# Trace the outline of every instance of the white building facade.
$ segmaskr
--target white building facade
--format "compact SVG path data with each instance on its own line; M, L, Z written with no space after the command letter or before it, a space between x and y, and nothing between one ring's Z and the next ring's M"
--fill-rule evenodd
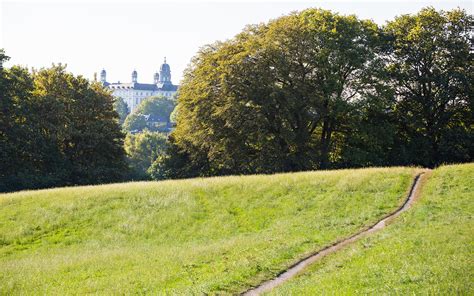
M104 68L100 74L100 80L102 84L112 90L112 95L115 97L121 97L127 105L130 113L134 111L141 101L147 97L160 95L171 99L178 90L178 86L171 83L171 72L170 67L166 62L166 58L160 68L160 72L155 73L153 77L153 84L138 83L138 75L136 70L132 71L132 81L128 83L123 83L119 82L115 83L110 83L106 81L106 72Z

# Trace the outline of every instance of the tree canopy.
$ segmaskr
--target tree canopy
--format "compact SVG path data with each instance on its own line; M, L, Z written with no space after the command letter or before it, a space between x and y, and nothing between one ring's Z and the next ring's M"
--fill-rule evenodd
M129 113L128 107L123 98L120 97L116 97L114 101L114 109L117 113L119 116L119 123L122 125L124 122L127 116L130 112Z
M279 18L268 23L249 27L232 39L203 47L193 59L184 76L177 107L177 128L172 134L170 151L164 161L173 168L173 161L184 165L180 174L174 176L233 174L307 170L319 168L409 164L434 166L443 162L472 160L472 56L469 35L472 17L461 10L440 13L428 7L415 15L403 16L383 27L351 15L344 16L324 10L310 9Z
M149 169L154 161L164 153L166 145L166 135L158 132L152 132L145 130L144 132L135 134L127 134L125 141L125 149L127 153L129 163L131 170L131 179L149 179L151 173Z
M397 137L400 142L398 155L408 164L412 163L431 167L444 162L461 162L471 160L474 152L473 116L474 112L473 106L474 96L473 80L474 74L472 35L474 17L458 9L447 12L438 12L432 8L422 9L417 15L404 15L388 23L385 30L390 39L390 52L387 58L387 70L390 78L389 82L395 90L397 102L395 111L398 121Z
M249 26L233 38L202 47L186 69L177 101L159 96L146 98L130 115L123 98L114 99L102 85L68 73L62 64L31 72L17 65L5 70L2 63L9 58L0 49L0 191L74 184L88 184L121 180L125 175L134 179L157 179L234 174L264 173L350 167L404 165L435 166L445 163L472 161L474 153L473 34L474 17L462 10L440 11L426 7L416 14L400 16L382 26L352 15L345 16L319 9L309 9L284 16L264 24ZM124 130L133 133L127 136L125 147L128 157L127 166L120 123ZM156 132L169 132L173 124L177 128L168 136Z
M176 104L174 100L161 96L152 96L144 99L134 111L126 117L124 124L124 129L127 131L143 131L145 128L152 131L166 131L170 122L170 114L174 109ZM149 124L150 121L154 124Z
M15 66L8 69L0 68L0 86L2 90L1 111L0 115L1 137L0 191L8 191L26 188L38 188L64 185L101 183L121 180L127 169L123 147L123 135L119 128L117 114L113 109L113 98L99 83L92 83L80 76L75 76L67 72L63 65L53 65L52 67L30 73L24 68ZM1 62L6 61L6 56L1 52Z

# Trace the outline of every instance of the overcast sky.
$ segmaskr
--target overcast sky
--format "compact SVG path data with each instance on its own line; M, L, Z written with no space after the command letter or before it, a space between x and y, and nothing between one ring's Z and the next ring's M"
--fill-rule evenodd
M417 12L421 7L430 6L444 10L460 7L472 13L473 5L471 1L346 1L255 1L127 1L113 0L79 1L24 1L0 0L0 48L4 48L11 59L7 66L15 64L38 68L49 66L53 63L64 63L68 65L68 71L91 78L104 67L107 71L107 80L113 82L130 82L132 70L137 69L139 82L152 83L154 71L158 70L165 56L172 69L172 80L175 84L179 83L184 69L200 47L218 40L223 40L233 37L246 25L264 22L293 11L313 7L325 8L343 14L355 14L362 18L371 19L381 24L397 15Z

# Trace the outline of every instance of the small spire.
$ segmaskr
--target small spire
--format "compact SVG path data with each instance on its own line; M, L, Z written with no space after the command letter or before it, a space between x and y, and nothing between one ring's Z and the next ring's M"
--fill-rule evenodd
M166 63L166 55L164 58L164 63Z

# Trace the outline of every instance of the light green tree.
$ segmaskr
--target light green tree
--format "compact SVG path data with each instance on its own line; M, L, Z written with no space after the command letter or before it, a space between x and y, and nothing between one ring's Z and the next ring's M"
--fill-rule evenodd
M124 129L127 131L141 131L146 128L152 131L165 131L170 121L170 115L173 110L175 106L175 101L162 96L152 96L154 97L149 97L143 100L133 113L129 114L125 120L124 125ZM157 125L147 125L147 120L146 122L145 116L151 116L152 121L160 123Z
M145 130L144 132L135 134L127 134L125 141L125 147L128 157L129 165L131 169L133 179L150 179L150 174L149 169L152 164L158 157L164 153L166 146L166 142L167 136L162 133Z
M114 110L118 113L119 117L119 123L121 126L124 122L126 118L129 113L128 107L123 98L119 97L116 97L114 101Z

